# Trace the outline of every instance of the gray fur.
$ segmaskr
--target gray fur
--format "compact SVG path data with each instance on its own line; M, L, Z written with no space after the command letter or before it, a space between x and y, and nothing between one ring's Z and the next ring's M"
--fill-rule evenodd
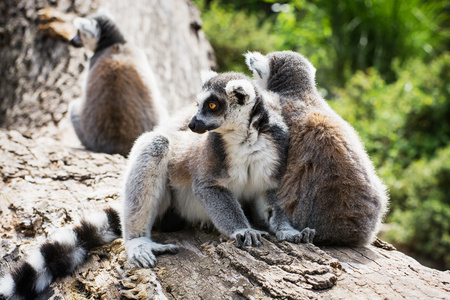
M372 242L378 230L386 210L388 199L385 186L376 174L373 166L355 130L329 107L317 90L315 84L315 69L305 57L297 53L287 51L270 53L266 56L256 53L246 53L246 62L257 80L263 88L278 95L283 111L283 115L291 133L286 172L282 180L278 195L295 228L313 228L317 231L313 242L318 244L337 245L364 245Z
M279 144L287 146L289 137L288 130L279 113L274 110L267 110L266 105L276 106L277 100L273 95L260 92L250 79L238 73L227 73L219 75L211 73L204 77L206 81L197 99L198 108L196 113L192 110L176 118L168 124L143 135L137 140L131 152L129 162L125 176L124 197L124 238L129 261L136 266L154 266L156 262L155 254L167 251L173 253L179 249L174 244L164 245L151 241L151 232L155 219L171 207L183 218L190 222L198 222L204 225L212 223L221 233L236 240L236 246L260 246L261 236L267 233L252 228L242 208L242 204L246 203L255 210L258 217L281 240L296 242L307 241L310 235L309 231L300 232L294 229L277 201L275 192L278 187L282 170L285 150L279 148ZM189 123L190 128L198 134L186 129Z
M89 62L89 69L83 92L83 98L71 102L69 106L69 115L76 133L83 145L89 150L108 153L117 153L127 156L135 140L144 132L150 131L167 117L166 109L147 59L143 51L127 43L114 22L104 15L95 15L88 18L79 18L75 23L78 27L78 33L71 43L80 46L84 46L94 52Z

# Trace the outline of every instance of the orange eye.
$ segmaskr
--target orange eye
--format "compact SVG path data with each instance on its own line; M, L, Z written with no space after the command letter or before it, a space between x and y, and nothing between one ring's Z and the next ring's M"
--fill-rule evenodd
M213 110L214 109L215 109L217 105L216 104L211 102L210 104L209 102L209 108Z

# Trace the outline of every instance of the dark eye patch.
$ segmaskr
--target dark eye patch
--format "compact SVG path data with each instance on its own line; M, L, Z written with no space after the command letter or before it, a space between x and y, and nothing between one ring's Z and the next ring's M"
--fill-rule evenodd
M225 101L221 99L217 96L213 94L212 94L205 100L203 104L202 111L205 114L212 114L217 115L221 114L225 111L226 107L226 105ZM214 103L216 105L214 109L210 109L210 103Z

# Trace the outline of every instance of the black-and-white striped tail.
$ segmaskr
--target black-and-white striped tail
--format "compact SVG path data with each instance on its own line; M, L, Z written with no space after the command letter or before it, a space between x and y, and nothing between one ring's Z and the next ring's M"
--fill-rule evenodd
M91 249L111 242L115 239L121 236L121 230L120 217L117 211L111 208L107 208L103 211L82 220L79 225L71 229L64 229L59 231L52 236L50 241L41 245L39 249L30 255L26 260L19 263L11 272L0 278L0 299L34 299L50 285L55 279L72 274L77 266L85 261L87 254Z

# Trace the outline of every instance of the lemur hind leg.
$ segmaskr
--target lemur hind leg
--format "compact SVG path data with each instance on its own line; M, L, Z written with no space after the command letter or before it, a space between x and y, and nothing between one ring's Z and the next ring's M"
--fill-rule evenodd
M156 262L155 254L159 254L167 252L174 253L178 253L178 247L173 244L159 244L151 240L151 231L157 215L162 215L170 205L170 192L167 181L168 175L168 167L170 152L170 147L169 138L165 135L154 132L150 132L144 134L138 138L130 154L128 167L125 176L126 180L124 190L124 239L129 262L136 267L153 267Z

